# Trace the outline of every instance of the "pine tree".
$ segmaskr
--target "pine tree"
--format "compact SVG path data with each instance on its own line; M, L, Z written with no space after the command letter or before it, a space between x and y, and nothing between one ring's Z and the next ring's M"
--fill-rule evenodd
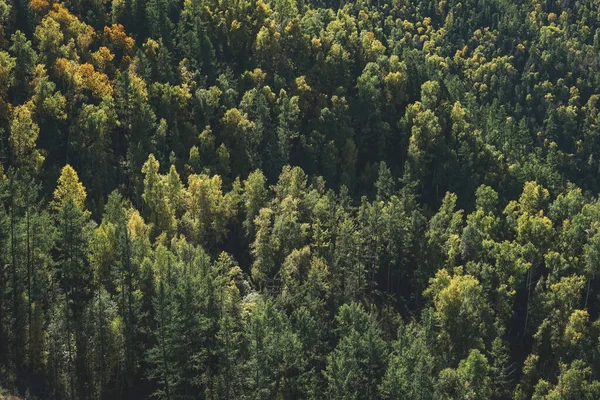
M387 360L385 342L380 338L381 333L373 316L368 314L360 304L356 303L344 304L340 309L336 317L338 338L337 346L327 357L327 366L324 373L328 386L328 395L336 399L373 399L377 397L377 391L384 373Z

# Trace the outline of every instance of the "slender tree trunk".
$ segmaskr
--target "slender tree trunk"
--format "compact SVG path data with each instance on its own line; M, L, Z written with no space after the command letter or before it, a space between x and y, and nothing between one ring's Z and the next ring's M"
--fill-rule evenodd
M387 290L388 294L391 294L392 290L392 278L391 280L392 272L391 274L392 267L390 262L388 265L387 284Z
M133 383L135 374L134 370L135 362L135 355L134 344L135 340L133 336L134 317L133 306L133 289L132 276L131 257L130 240L127 228L125 225L124 227L126 251L125 258L125 264L126 268L125 272L127 295L127 316L125 320L126 339L127 374L130 387Z
M591 282L591 277L588 277L587 286L586 294L585 305L586 310L588 306L588 301L589 297Z
M530 297L531 293L531 283L532 277L531 277L533 266L529 268L527 282L527 293L526 314L524 327L523 336L525 336L527 331L528 320L529 310Z
M101 285L99 283L98 287L99 317L98 323L100 338L100 365L99 378L100 382L99 389L99 396L102 400L104 394L106 365L106 348L104 326L104 307L102 299L101 289Z
M31 369L33 365L32 333L32 268L32 264L30 240L31 240L30 233L30 212L29 208L26 212L26 237L27 243L27 281L28 285L27 289L28 297L28 335L29 357L29 368Z
M165 293L164 295L164 288L161 295L161 321L160 325L161 339L161 343L163 359L164 376L165 386L165 391L167 399L168 400L170 399L169 384L169 374L168 361L166 352L165 333L164 327L165 321L165 308L164 299Z
M121 316L124 323L126 323L125 292L125 284L124 271L121 267L121 308L120 306L121 312ZM121 397L123 394L124 382L126 378L125 376L127 373L127 359L124 360L123 370L120 376L120 387ZM127 356L125 353L125 358L127 358ZM128 350L125 348L125 352Z
M67 333L67 342L69 363L68 370L70 381L70 388L71 400L76 399L75 394L75 387L73 365L73 353L71 341L71 327L70 323L71 317L69 314L69 296L71 295L72 289L69 282L68 288L66 286L64 295L65 301L65 310ZM70 221L67 225L67 217L65 214L64 229L63 246L67 251L67 257L65 257L65 263L70 265L66 268L63 264L63 270L65 269L69 270L62 273L73 274L73 267L72 263L73 253L71 236ZM71 275L65 278L72 279Z
M229 352L230 350L229 329L225 329L226 341L226 346L227 352L225 356L225 400L229 400L230 386L230 382L228 378L229 377L230 365L229 366L230 356Z
M68 372L70 380L70 388L71 400L76 400L74 389L74 374L72 368L73 364L73 360L71 338L70 318L68 310L69 309L68 298L65 292L65 311L67 331L67 343L69 364L68 365Z
M42 293L39 286L40 285L37 267L38 262L36 256L36 249L38 245L37 238L38 240L36 229L38 229L39 225L34 224L31 230L31 292L32 304L37 308L43 310L42 303L43 294ZM43 348L36 346L41 343L41 339L39 335L39 330L34 330L34 336L33 340L37 340L35 350L39 353L33 354L34 358L33 365L37 370L43 357L41 353L42 349ZM38 318L43 314L38 312ZM43 329L38 326L37 324L37 329Z
M13 317L13 328L12 332L14 336L12 356L18 371L20 368L23 358L21 342L23 339L20 324L21 317L20 313L19 290L18 264L15 231L16 222L15 207L15 201L14 178L11 177L11 204L10 221L11 243L11 255L12 277L12 295L13 307L12 311Z

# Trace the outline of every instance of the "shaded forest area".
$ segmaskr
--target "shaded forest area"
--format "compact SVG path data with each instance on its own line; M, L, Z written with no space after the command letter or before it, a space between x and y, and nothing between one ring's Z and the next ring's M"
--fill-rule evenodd
M32 399L599 399L600 395L600 0L389 0L345 2L327 0L0 0L0 396L16 395Z

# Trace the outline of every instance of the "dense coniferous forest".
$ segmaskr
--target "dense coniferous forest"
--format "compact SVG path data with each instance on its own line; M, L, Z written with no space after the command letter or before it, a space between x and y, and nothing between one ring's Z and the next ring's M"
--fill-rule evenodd
M596 399L600 398L600 0L79 0L0 0L0 396L52 399Z

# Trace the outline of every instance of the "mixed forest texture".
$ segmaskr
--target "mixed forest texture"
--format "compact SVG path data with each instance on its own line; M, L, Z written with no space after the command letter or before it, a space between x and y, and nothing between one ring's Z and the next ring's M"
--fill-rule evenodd
M357 0L21 0L0 0L0 392L35 399L554 399L599 399L600 393L600 0Z

